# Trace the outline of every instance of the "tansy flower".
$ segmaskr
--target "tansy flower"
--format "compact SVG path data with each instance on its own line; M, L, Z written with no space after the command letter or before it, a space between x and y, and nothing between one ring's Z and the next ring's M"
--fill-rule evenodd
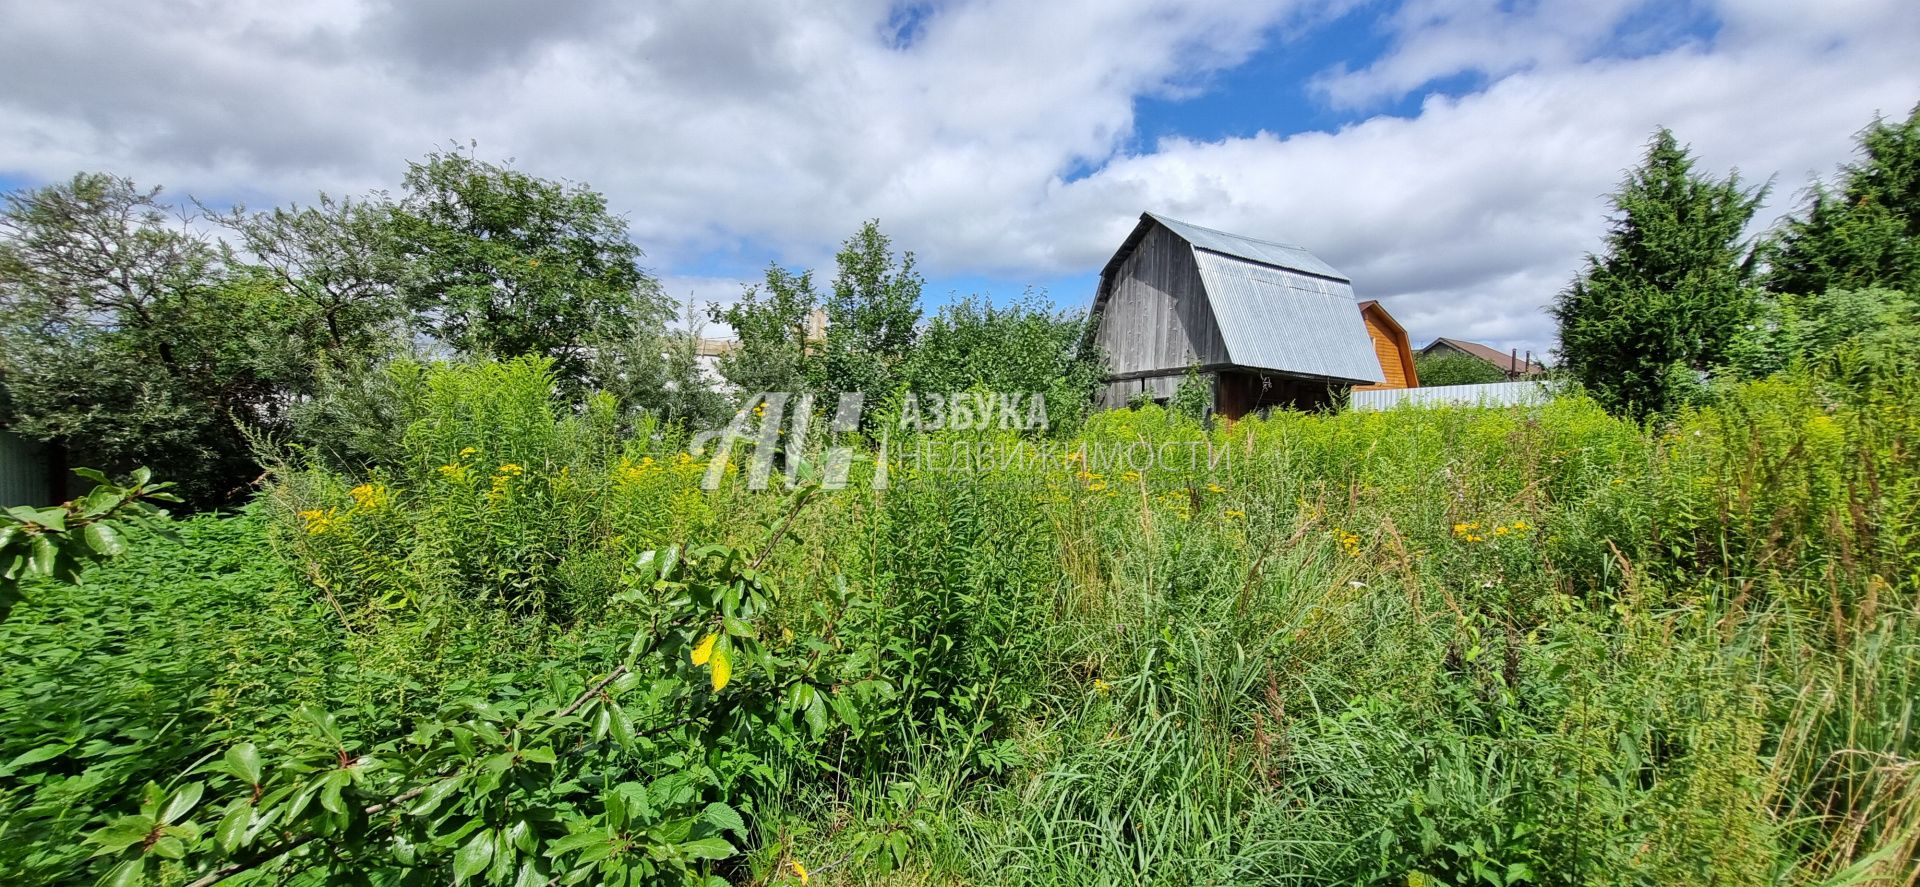
M1212 493L1219 494L1226 492L1225 488L1216 483L1211 483L1207 486L1207 490Z

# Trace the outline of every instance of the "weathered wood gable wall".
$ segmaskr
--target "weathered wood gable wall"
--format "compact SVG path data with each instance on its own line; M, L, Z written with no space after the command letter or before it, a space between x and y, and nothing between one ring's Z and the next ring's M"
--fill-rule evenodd
M1111 375L1118 377L1184 373L1191 363L1205 365L1229 362L1226 347L1205 295L1190 244L1156 224L1116 270L1100 321L1096 341L1109 357Z

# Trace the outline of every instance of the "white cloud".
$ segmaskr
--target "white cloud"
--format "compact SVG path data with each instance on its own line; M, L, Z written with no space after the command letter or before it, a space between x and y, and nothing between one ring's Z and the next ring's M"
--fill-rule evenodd
M1457 100L1431 97L1413 118L1378 117L1332 132L1198 142L1175 139L1128 154L1137 97L1173 94L1343 6L1339 0L1030 2L1011 0L918 4L913 33L898 33L902 10L879 0L817 5L793 0L682 0L636 9L607 0L539 4L333 0L292 6L255 2L49 4L0 0L1 170L49 180L79 169L108 169L214 200L280 201L394 185L405 160L456 139L540 174L583 180L608 193L676 297L733 299L738 280L688 277L696 267L820 264L862 219L875 217L934 274L1053 278L1097 269L1144 208L1222 228L1301 241L1353 275L1362 294L1384 298L1418 338L1446 334L1541 350L1552 333L1538 306L1563 284L1602 231L1603 198L1656 124L1672 125L1711 168L1782 174L1774 205L1848 155L1850 135L1876 110L1900 114L1920 96L1920 74L1908 57L1920 34L1920 11L1904 0L1734 4L1715 10L1724 24L1713 42L1661 40L1661 17L1625 0L1460 5L1414 0L1386 19L1393 48L1379 60L1329 71L1315 82L1330 102L1364 108L1465 71L1487 78L1486 90Z
M1352 276L1361 295L1381 298L1419 341L1446 335L1539 352L1553 346L1553 328L1542 307L1567 283L1605 232L1605 196L1637 160L1654 128L1667 125L1698 151L1704 169L1721 174L1737 167L1755 185L1779 173L1756 232L1793 207L1810 176L1827 174L1852 151L1852 135L1877 112L1902 115L1920 98L1920 71L1907 60L1920 31L1920 9L1899 3L1854 3L1840 16L1740 6L1723 10L1727 24L1712 49L1694 42L1636 59L1588 59L1576 50L1539 54L1478 93L1457 99L1429 96L1415 118L1376 117L1336 132L1201 142L1169 140L1140 155L1117 158L1093 175L1067 186L1038 216L1067 206L1069 214L1107 218L1144 205L1210 226L1305 243ZM1417 61L1393 53L1353 76L1370 85L1396 83L1408 88L1455 71L1425 60L1445 34L1415 36ZM1542 27L1531 12L1508 22L1483 18L1474 25L1476 46L1525 40ZM1064 225L1057 216L1034 224L1041 229Z

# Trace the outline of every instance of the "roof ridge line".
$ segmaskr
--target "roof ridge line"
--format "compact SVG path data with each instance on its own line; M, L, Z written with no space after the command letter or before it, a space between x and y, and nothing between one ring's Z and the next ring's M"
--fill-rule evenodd
M1311 250L1302 244L1259 238L1212 228L1199 224L1173 218L1149 211L1146 214L1163 223L1170 223L1186 226L1226 237L1280 247L1305 251L1311 253Z

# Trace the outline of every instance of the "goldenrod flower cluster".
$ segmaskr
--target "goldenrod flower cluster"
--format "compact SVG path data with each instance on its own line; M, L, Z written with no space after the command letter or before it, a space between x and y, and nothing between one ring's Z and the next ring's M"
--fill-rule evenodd
M1486 541L1488 532L1497 537L1502 537L1522 533L1532 528L1523 520L1517 520L1510 524L1497 525L1485 530L1479 522L1462 522L1453 525L1453 535L1466 543L1477 543Z
M351 489L350 494L354 501L356 510L371 511L383 509L392 504L392 493L386 486L375 483L365 483Z
M302 510L296 514L304 522L306 531L310 535L323 535L332 531L339 523L338 510L334 508Z

